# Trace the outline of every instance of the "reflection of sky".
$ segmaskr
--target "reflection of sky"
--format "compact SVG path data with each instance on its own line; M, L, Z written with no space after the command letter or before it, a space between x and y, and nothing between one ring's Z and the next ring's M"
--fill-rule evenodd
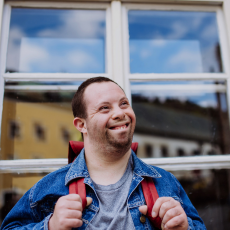
M128 14L129 20L130 55L130 73L149 73L154 72L159 73L182 72L221 72L221 64L218 59L218 49L219 41L216 18L216 14L213 12L196 12L162 11L154 11L130 10ZM173 70L172 66L173 62L175 66ZM201 70L200 65L202 61L202 68ZM157 66L159 65L163 66L160 68Z
M142 73L145 73L153 72L158 73L163 73L166 69L168 73L195 72L202 72L202 61L201 59L199 42L195 40L194 41L188 40L184 41L178 40L163 40L131 39L129 45L130 43L131 63L132 73L138 73L141 69ZM136 65L132 65L133 62Z
M7 59L7 71L44 72L77 72L81 73L85 72L90 73L105 73L105 11L101 10L70 10L36 9L27 9L13 8L11 15L10 32ZM19 65L20 64L24 68L20 70ZM72 50L69 48L72 44Z
M217 80L201 80L203 81L197 80L165 80L161 81L157 80L158 81L133 81L131 82L131 86L134 85L174 85L172 84L181 85L192 85L196 84L201 85L224 85L226 84L224 80L220 81L221 80L215 81Z
M103 63L98 63L98 60L103 60L104 56L103 51L103 41L99 39L74 39L40 38L22 38L20 53L20 57L19 72L63 72L76 73L74 72L83 73L86 71L94 73L94 72L99 73L104 72ZM90 49L90 52L84 52ZM88 66L90 62L90 69Z
M142 96L147 98L151 101L152 101L157 98L162 102L163 102L168 99L175 99L180 101L183 102L189 101L198 105L202 107L210 107L217 108L218 104L217 93L216 91L210 92L210 90L205 92L205 86L202 91L198 90L187 90L189 89L182 90L178 90L172 87L172 90L166 90L168 91L162 90L147 90L143 87L146 85L158 85L160 88L160 85L166 85L170 84L170 82L164 81L166 82L132 82L131 85L136 85L140 84L142 87L141 86L139 90L132 90L132 86L131 89L131 94L134 95L142 95ZM223 111L227 111L227 108L226 93L220 92L219 94L221 107ZM210 85L212 81L205 81L200 83L200 85ZM184 83L182 82L173 82L178 85L182 85ZM173 87L173 85L172 81L171 84Z
M75 85L80 86L82 82L83 81L35 81L37 82L33 81L24 81L18 82L10 81L6 81L5 84L7 86L18 86L16 85L24 86L28 86L45 85L49 86L50 84L50 86L55 85Z

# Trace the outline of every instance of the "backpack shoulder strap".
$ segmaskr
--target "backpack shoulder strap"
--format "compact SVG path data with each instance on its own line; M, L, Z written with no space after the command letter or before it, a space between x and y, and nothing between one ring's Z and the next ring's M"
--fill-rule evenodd
M74 180L69 184L69 194L79 194L80 198L81 196L82 204L82 209L83 211L86 206L87 202L86 197L86 188L84 182L84 178L78 178Z
M74 161L74 160L80 153L84 146L84 142L76 141L69 141L68 157L68 164Z
M154 226L160 229L161 229L161 223L162 221L160 217L158 216L154 218L153 218L151 214L153 205L154 205L156 201L159 197L159 196L152 178L148 177L145 177L144 180L142 180L141 184L143 193L144 195L147 206L147 213L146 215Z
M68 156L68 164L74 161L74 160L80 153L84 146L84 142L76 141L69 141ZM137 154L138 144L137 142L133 142L131 146L132 150Z
M145 177L141 184L143 192L148 209L147 214L147 216L154 226L160 229L161 229L161 221L160 217L152 218L151 214L152 208L158 197L159 197L154 183L152 179L152 178ZM72 194L79 194L82 200L82 205L83 211L86 206L87 201L86 200L86 188L84 182L84 178L77 178L70 182L69 187L69 193ZM70 163L74 161L74 160L79 154L84 146L83 142L74 141L70 141L69 144L69 148L68 163ZM138 143L134 142L131 147L133 151L137 154Z

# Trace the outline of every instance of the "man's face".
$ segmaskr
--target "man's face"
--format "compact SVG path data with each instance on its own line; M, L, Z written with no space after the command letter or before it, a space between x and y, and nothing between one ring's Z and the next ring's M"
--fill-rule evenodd
M93 83L87 87L84 93L84 98L86 105L87 116L86 120L87 134L87 138L93 143L97 143L100 145L109 145L112 147L119 149L126 148L130 148L135 127L136 121L135 115L132 109L126 96L122 90L119 86L112 82L104 82L100 83Z

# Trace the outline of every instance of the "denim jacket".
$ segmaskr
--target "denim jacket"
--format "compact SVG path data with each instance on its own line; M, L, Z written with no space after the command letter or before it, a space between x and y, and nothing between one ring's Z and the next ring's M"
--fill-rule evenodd
M68 187L69 182L76 178L84 177L84 182L86 185L86 190L87 196L92 197L93 201L82 213L83 225L77 229L82 230L87 229L88 223L92 220L99 210L99 202L85 162L84 153L84 149L83 149L77 159L73 163L61 168L57 171L53 172L46 176L38 182L28 191L25 194L14 207L7 216L3 222L0 230L13 229L24 230L28 229L39 230L48 230L48 222L54 210L54 207L58 199L62 196L69 194ZM145 201L140 183L143 179L143 176L153 178L159 197L171 197L180 202L187 215L189 225L188 229L197 230L206 229L202 220L199 216L196 210L190 201L182 187L175 177L170 173L162 169L152 166L146 164L137 157L134 152L132 152L133 164L134 168L132 180L128 195L128 208L132 217L134 225L136 230L151 229L155 229L147 218L143 224L140 220L141 214L139 211L139 206L144 205Z

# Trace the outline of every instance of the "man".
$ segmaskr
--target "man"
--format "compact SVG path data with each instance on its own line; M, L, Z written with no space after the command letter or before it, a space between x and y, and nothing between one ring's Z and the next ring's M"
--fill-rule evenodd
M140 184L144 176L151 177L154 182L160 198L156 202L152 208L152 217L159 216L162 220L162 229L184 230L191 229L206 229L201 219L179 183L173 175L159 168L147 165L137 158L130 148L135 127L136 121L135 115L123 90L112 80L102 77L98 77L86 80L78 89L72 101L75 127L83 134L85 147L74 162L46 176L29 190L8 215L4 221L1 229L34 229L67 230L74 228L91 230L98 229L155 229L147 218L142 218L147 211L142 190ZM87 201L87 207L83 210L79 194L68 194L68 183L78 177L83 177L86 185Z

